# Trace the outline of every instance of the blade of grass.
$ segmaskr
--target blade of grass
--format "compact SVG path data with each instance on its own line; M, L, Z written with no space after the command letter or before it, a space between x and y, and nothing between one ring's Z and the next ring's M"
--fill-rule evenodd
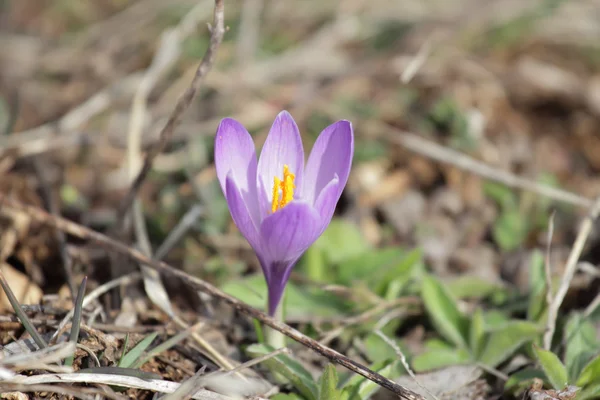
M41 349L47 348L48 346L44 340L39 334L34 326L26 315L16 297L9 286L2 272L0 270L0 284L5 292L10 303L18 318L37 345Z
M164 342L158 345L148 352L144 357L140 357L133 365L134 368L140 368L144 364L150 359L155 356L169 349L188 337L202 325L203 325L203 322L200 322L189 328L170 338Z
M122 353L118 363L118 365L122 365L123 361L123 359L125 356L127 352L127 349L129 341L129 338L130 336L128 332L125 337L125 339Z
M74 315L73 315L71 331L69 340L75 344L79 341L78 340L80 329L82 309L83 300L87 281L87 276L85 276L82 281L80 285L75 303ZM74 359L74 354L65 360L65 365L72 366Z
M134 363L138 360L143 353L151 344L154 339L158 336L158 332L154 332L147 336L138 343L133 349L123 356L118 366L124 368L132 367Z

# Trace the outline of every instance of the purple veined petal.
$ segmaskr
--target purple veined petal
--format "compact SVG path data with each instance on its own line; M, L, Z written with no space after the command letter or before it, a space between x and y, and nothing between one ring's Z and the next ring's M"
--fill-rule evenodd
M258 178L257 197L258 206L260 211L259 214L261 223L267 217L271 214L272 202L271 204L272 196L272 186L271 187L271 195L266 187L266 183L262 179ZM275 182L271 182L271 186L272 185Z
M305 202L297 201L293 201L281 209L264 219L259 229L261 241L261 247L268 263L283 262L298 259L307 248L316 240L320 233L321 225L321 217L314 208Z
M340 185L339 178L336 173L333 180L331 180L320 193L316 199L314 208L320 213L322 226L320 233L323 233L331 221L335 211L336 206L341 194L339 187Z
M258 250L255 250L260 265L266 280L268 286L268 284L271 278L271 270L269 262L263 257L262 251Z
M261 244L259 232L250 214L248 205L241 194L234 177L233 171L227 175L226 182L226 198L229 210L233 220L239 230L249 243L257 254L261 253Z
M256 225L260 223L258 205L256 199L257 194L256 181L257 162L255 145L250 135L243 125L231 118L226 118L221 121L217 130L215 141L215 153L214 157L217 176L224 194L226 198L229 197L226 188L226 181L229 174L233 174L233 179Z
M269 205L272 199L274 180L275 176L283 180L283 173L284 165L288 165L289 169L295 176L296 193L300 193L303 179L304 161L304 152L299 129L291 115L287 111L283 111L276 117L261 151L257 170L258 178L265 187ZM266 210L261 210L261 214L264 218L270 209L270 207Z
M329 126L323 130L317 139L314 145L307 162L305 171L302 198L311 204L315 203L321 191L329 184L337 173L339 181L338 190L338 199L346 184L350 170L354 149L354 144L353 129L351 123L345 120L341 120Z

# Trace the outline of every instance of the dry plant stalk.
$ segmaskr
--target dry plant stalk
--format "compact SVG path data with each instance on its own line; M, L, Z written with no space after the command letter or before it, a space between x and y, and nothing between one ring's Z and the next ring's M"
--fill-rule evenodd
M594 221L597 219L600 213L600 197L598 197L590 208L588 215L581 225L577 236L567 260L564 272L558 290L549 306L547 323L543 341L545 349L549 350L551 346L552 340L556 327L556 323L558 312L567 293L571 282L577 269L578 261L588 237L592 230Z
M175 268L161 261L153 260L145 256L140 252L126 245L83 226L60 217L54 216L39 208L27 205L8 197L4 194L0 194L0 207L6 207L27 213L32 219L51 226L84 240L90 240L104 247L110 251L129 258L161 272L178 278L195 290L208 294L228 304L236 310L249 317L254 318L334 362L360 375L389 390L401 398L408 400L425 400L422 396L389 379L361 364L305 335L299 331L279 321L233 297L207 282Z
M215 0L214 17L214 25L211 29L210 45L197 69L190 85L180 98L177 103L166 124L162 130L158 141L150 150L145 157L144 162L140 170L132 184L128 193L121 203L119 209L119 221L125 221L125 216L129 211L139 189L150 171L153 162L157 155L162 152L167 144L170 140L185 111L189 108L201 85L203 79L211 69L216 57L216 53L222 41L225 32L224 19L224 0Z
M584 208L593 207L593 201L580 195L556 188L518 176L510 172L498 169L457 151L423 138L413 133L402 131L390 125L373 121L373 123L381 132L385 132L384 138L393 143L397 143L411 151L442 163L449 164L487 179L501 183L509 187L523 189L554 200Z

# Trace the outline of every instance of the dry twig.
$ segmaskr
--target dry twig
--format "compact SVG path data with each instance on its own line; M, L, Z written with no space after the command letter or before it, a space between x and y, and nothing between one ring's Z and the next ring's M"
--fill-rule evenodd
M393 340L388 337L380 330L375 330L375 334L381 338L389 347L391 347L399 358L403 366L410 376L418 386L431 396L436 400L439 400L437 396L436 396L431 392L426 387L421 384L412 370L409 365L404 354L400 348Z
M149 150L139 173L133 182L129 191L121 203L119 209L119 221L125 221L124 217L128 212L138 191L146 177L150 171L153 162L157 155L161 153L171 138L184 113L189 107L199 89L203 79L210 70L215 60L217 51L222 41L225 32L224 21L224 0L215 0L214 19L214 25L211 30L211 37L209 47L197 69L190 85L180 98L160 135L159 141Z
M69 397L92 400L98 398L97 396L102 396L105 398L119 400L125 400L129 398L110 391L93 388L83 388L79 387L75 388L67 386L44 384L24 384L5 382L0 382L0 391L8 397L5 398L14 398L8 396L7 392L11 391L24 393L33 392L39 393L40 392L52 393L62 395L67 398Z
M281 322L231 296L205 281L174 268L163 262L150 259L138 251L97 232L75 223L59 217L53 216L41 209L23 204L0 193L0 205L27 213L33 219L48 225L53 226L79 238L92 241L103 246L109 250L132 259L159 271L179 278L195 290L201 291L227 303L239 312L257 320L322 355L332 361L356 373L393 392L401 398L408 400L423 400L422 396L373 371L367 367L324 345Z
M556 322L559 309L567 293L574 275L577 269L578 260L588 237L591 232L594 222L600 213L600 197L598 197L590 209L588 215L581 225L577 236L566 263L565 269L557 292L552 302L549 306L548 317L544 339L544 348L549 350L556 327Z
M93 290L83 299L82 308L84 308L100 296L110 290L121 285L127 285L140 280L142 277L141 273L136 272L118 278L99 286ZM74 314L74 309L71 309L59 324L58 328L51 338L51 341L55 340L58 335L68 323Z
M545 268L546 298L546 301L549 308L553 301L552 296L551 255L551 244L553 236L554 230L554 222L555 212L553 212L550 218L549 223L547 238L547 242L545 260L544 266ZM547 350L551 350L550 349L551 342L545 342L543 347Z
M420 154L437 161L452 165L456 167L470 172L487 179L501 183L509 187L523 189L554 200L586 208L592 206L592 200L570 192L543 184L517 176L507 171L500 170L459 152L420 137L412 133L401 131L394 127L384 124L376 123L378 130L389 133L384 137L394 143L399 144L416 153Z
M143 379L132 376L95 373L72 373L70 374L45 374L30 376L16 376L7 381L2 382L2 384L8 383L10 384L33 385L55 383L61 382L80 383L91 384L89 383L112 385L153 391L163 393L172 393L181 385L178 383L164 380L148 379ZM228 400L232 397L223 396L213 392L205 390L200 390L193 395L192 399L207 400Z

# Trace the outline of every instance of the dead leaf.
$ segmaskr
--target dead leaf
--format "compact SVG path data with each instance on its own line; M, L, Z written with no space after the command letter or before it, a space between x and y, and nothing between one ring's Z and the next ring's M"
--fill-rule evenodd
M43 293L39 286L31 281L28 276L17 270L8 264L3 263L1 269L10 287L14 293L18 301L22 304L38 304L42 298ZM3 311L12 310L12 308L5 293L3 291L0 296L0 309Z
M430 394L421 387L425 387L430 392L435 395L441 400L483 400L487 398L486 394L490 389L485 380L479 379L482 373L478 367L472 366L452 366L434 372L416 375L417 384L414 379L409 376L401 376L396 382L422 395L426 398L431 398Z

